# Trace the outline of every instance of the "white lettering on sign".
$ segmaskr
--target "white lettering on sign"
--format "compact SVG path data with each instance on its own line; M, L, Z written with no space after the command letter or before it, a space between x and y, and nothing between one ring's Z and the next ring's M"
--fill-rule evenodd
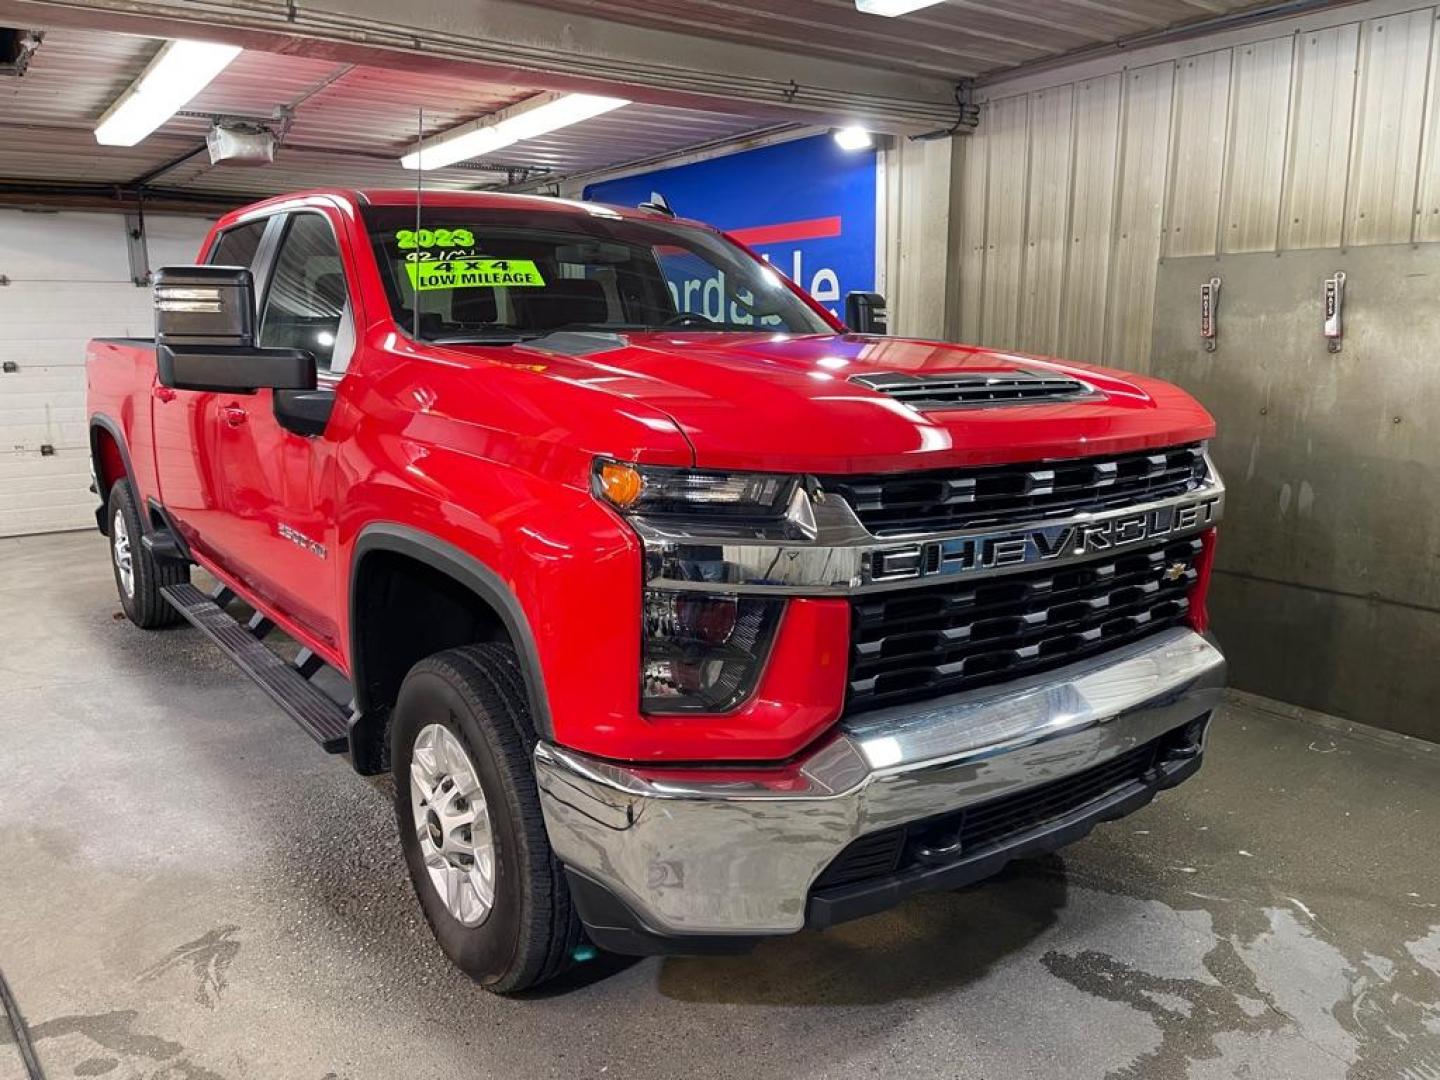
M679 274L670 277L667 283L676 311L700 315L713 322L745 326L757 324L753 312L754 294L748 290L739 290L728 304L724 273L718 272L704 278L690 277ZM839 316L835 306L842 298L838 273L829 266L820 266L806 284L803 250L793 249L790 260L791 280L800 283L816 301L828 307L832 314ZM777 316L765 316L758 321L761 326L779 325L781 321ZM769 254L761 254L765 263L772 263Z
M811 279L806 283L802 249L794 249L791 254L791 268L790 279L799 284L818 302L827 305L841 300L839 279L835 269L828 267L822 267L816 271ZM838 316L838 311L832 307L831 314ZM767 262L771 261L768 254L762 256Z

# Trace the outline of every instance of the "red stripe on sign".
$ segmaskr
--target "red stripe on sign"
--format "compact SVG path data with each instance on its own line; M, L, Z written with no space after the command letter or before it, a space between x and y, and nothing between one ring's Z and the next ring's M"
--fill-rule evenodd
M839 215L798 221L730 230L729 235L746 246L758 246L770 244L835 237L842 235L842 220Z

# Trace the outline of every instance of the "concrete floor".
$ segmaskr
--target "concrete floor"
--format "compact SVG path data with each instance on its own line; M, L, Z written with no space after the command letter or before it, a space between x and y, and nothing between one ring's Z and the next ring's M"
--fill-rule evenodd
M454 973L429 938L402 870L386 789L323 754L190 628L146 634L120 617L102 539L90 533L0 541L0 964L21 1004L48 1075L189 1080L272 1078L786 1077L871 1076L1165 1080L1172 1078L1440 1078L1440 748L1293 714L1261 700L1236 701L1217 719L1209 763L1195 780L1054 858L1016 867L999 880L961 893L917 898L890 914L768 945L743 958L592 962L565 985L526 1000L496 1000ZM0 1026L0 1080L22 1076L12 1037Z

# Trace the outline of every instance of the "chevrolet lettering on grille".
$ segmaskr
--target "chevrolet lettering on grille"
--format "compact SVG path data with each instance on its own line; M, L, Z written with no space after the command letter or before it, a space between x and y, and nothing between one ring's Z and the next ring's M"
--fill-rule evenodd
M1068 522L955 537L873 552L870 573L871 581L919 578L982 571L994 571L1031 564L1077 560L1138 543L1191 533L1209 527L1219 519L1223 495L1212 494L1187 502L1145 510L1120 510L1082 522Z

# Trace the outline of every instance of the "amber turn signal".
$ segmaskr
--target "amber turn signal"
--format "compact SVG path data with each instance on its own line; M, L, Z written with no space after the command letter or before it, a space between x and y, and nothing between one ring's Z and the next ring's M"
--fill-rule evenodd
M640 473L632 466L620 463L609 462L602 465L598 473L600 488L605 497L617 507L626 508L634 504L639 497L643 486L643 480Z

